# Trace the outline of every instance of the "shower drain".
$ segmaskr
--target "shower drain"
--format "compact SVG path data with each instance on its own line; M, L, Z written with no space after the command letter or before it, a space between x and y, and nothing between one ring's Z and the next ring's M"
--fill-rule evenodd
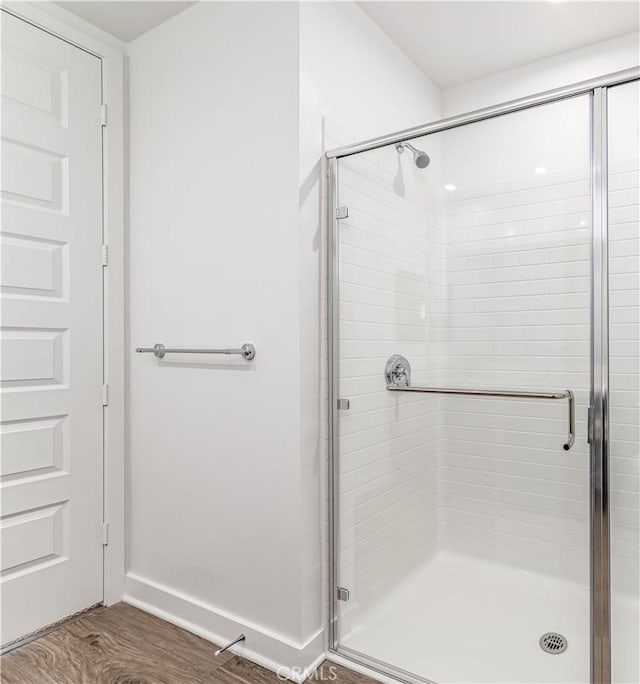
M563 653L567 648L568 644L567 639L561 634L553 632L549 632L542 635L539 641L540 646L545 653L556 654Z

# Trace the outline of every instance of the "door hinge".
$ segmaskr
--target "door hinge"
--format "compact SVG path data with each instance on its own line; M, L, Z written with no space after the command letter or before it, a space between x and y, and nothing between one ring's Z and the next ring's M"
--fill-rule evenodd
M102 266L108 266L108 245L104 244L102 246Z
M105 104L101 104L101 109L100 120L102 128L107 126L107 105Z
M107 522L103 522L102 529L102 545L106 546L109 542L109 523Z
M587 443L590 444L593 442L594 420L594 411L593 407L588 407L587 424Z
M104 406L108 406L109 402L109 385L105 383L102 387L102 405Z
M350 593L348 589L342 587L338 587L337 590L337 598L339 601L343 601L345 602L349 601L350 595Z
M337 406L338 410L349 410L350 408L350 401L351 400L342 398L337 400Z
M336 218L339 219L343 219L348 218L349 214L349 212L348 207L342 206L336 208Z

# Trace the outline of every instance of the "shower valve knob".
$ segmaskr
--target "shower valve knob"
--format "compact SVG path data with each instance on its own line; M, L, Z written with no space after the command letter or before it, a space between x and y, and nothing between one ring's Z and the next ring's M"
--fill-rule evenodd
M387 385L393 385L401 387L409 387L410 383L411 369L409 361L401 355L393 355L388 360L385 367L385 377Z

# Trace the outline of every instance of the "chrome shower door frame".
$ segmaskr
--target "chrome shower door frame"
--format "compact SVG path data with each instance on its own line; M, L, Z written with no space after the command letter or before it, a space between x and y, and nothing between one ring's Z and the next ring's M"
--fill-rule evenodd
M591 286L591 375L589 422L590 464L589 468L591 664L591 684L611 684L610 573L609 539L608 406L609 396L608 307L608 208L607 155L607 88L640 79L640 67L627 70L453 117L326 152L326 181L328 264L328 302L329 502L329 609L328 639L329 652L345 659L411 684L430 683L430 681L340 645L338 596L339 562L339 441L338 418L339 380L339 243L338 236L339 178L338 159L404 141L582 95L589 95L590 102Z
M329 560L328 574L329 588L328 596L329 602L328 644L330 651L337 652L339 643L338 610L337 602L339 553L337 546L339 538L339 471L338 467L339 447L338 419L339 363L338 325L339 305L338 301L339 291L338 285L339 269L338 251L339 245L338 234L338 157L326 159L327 231L327 298L328 402L328 472L329 518L328 524Z
M590 579L591 653L591 684L609 684L611 680L611 602L609 537L610 533L608 431L609 360L608 341L609 337L608 310L609 285L608 278L608 247L607 86L595 88L590 97L591 111L591 138L590 145L591 179L591 375L589 437L590 451Z

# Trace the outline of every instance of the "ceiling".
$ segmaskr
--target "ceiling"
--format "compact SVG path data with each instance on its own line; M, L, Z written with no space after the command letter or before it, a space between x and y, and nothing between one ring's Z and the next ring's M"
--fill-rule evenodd
M418 65L438 87L447 88L497 72L517 67L546 57L639 30L640 4L634 1L577 1L565 2L540 0L535 2L434 1L426 2L363 1L357 3L407 55Z
M615 0L554 2L547 0L513 2L497 1L455 1L451 0L419 1L366 1L357 2L364 11L429 77L438 87L447 88L593 43L640 30L640 2ZM60 6L128 43L194 4L188 1L75 0L55 2Z
M126 42L131 41L191 6L196 2L182 1L131 1L127 0L95 1L80 1L61 1L55 3L68 11Z

